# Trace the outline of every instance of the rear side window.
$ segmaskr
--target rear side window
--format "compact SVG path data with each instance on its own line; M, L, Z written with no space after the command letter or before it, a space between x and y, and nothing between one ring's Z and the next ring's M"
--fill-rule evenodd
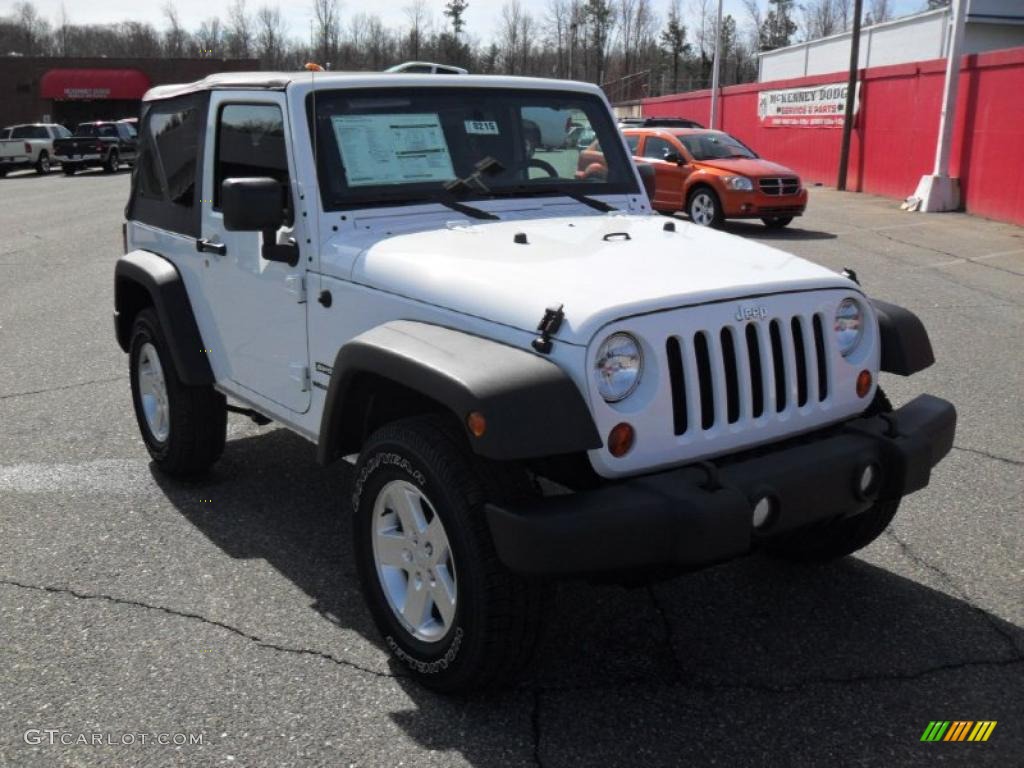
M198 179L202 163L202 150L208 94L194 94L188 96L147 104L138 133L138 156L133 177L132 196L127 213L130 218L177 233L198 237L200 227L198 198L199 188ZM126 124L110 127L117 134L119 129L128 133Z
M44 126L20 126L13 129L11 136L12 139L50 139L49 134Z
M216 162L214 182L214 207L220 209L221 184L225 179L252 177L270 177L279 181L287 191L288 185L288 167L282 110L276 105L258 104L227 104L221 108L218 124Z
M52 127L55 138L67 138L72 136L72 133L65 127L61 125L57 125Z
M628 146L631 154L635 156L638 148L640 136L638 135L626 135L625 139Z

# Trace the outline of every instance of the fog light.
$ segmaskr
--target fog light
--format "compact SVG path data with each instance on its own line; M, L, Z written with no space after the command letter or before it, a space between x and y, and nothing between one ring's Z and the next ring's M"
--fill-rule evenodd
M609 452L616 458L624 456L633 446L635 435L633 427L629 424L624 422L613 427L609 434L607 443Z
M880 471L877 465L873 463L864 467L861 471L857 479L857 489L858 493L861 498L867 498L875 493L878 485L880 475Z
M754 504L752 522L754 527L759 529L764 527L772 520L775 510L775 504L772 498L768 496L763 496Z
M477 411L474 411L469 413L466 419L467 428L475 437L480 438L486 433L486 420L483 414Z
M872 384L872 374L867 370L862 370L858 375L856 382L856 393L858 397L863 398L867 395L871 388Z

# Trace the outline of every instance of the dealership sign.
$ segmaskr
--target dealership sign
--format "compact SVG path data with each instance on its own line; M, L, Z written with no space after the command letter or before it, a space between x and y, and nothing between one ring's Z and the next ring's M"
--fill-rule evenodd
M848 87L844 82L807 87L763 91L759 92L758 115L762 125L769 127L797 126L802 127L840 127L843 123ZM859 82L855 91L854 114L858 108Z
M111 89L99 87L93 88L73 88L69 87L63 89L64 98L69 100L74 99L82 100L97 99L110 99Z

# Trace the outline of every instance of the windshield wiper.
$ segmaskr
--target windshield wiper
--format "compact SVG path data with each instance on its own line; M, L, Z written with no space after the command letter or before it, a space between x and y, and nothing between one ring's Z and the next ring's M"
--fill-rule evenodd
M436 202L447 207L452 210L469 216L476 219L487 220L500 220L500 217L492 213L476 207L459 202L454 197L450 192L448 192L429 198L425 202Z
M617 208L604 201L583 194L578 192L563 190L559 190L559 193L601 212L609 212L618 210Z
M601 212L609 212L618 210L617 208L603 201L576 191L572 191L561 188L551 188L535 187L528 184L520 184L492 191L492 196L501 196L506 197L521 194L541 196L565 196Z

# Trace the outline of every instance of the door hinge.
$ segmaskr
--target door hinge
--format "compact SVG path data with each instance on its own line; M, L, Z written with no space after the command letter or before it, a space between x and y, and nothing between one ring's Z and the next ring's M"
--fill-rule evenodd
M302 363L294 363L289 366L289 377L298 384L302 393L310 390L310 372L309 367Z
M299 274L286 275L285 282L285 287L291 293L296 296L297 303L305 303L307 298L304 277Z

